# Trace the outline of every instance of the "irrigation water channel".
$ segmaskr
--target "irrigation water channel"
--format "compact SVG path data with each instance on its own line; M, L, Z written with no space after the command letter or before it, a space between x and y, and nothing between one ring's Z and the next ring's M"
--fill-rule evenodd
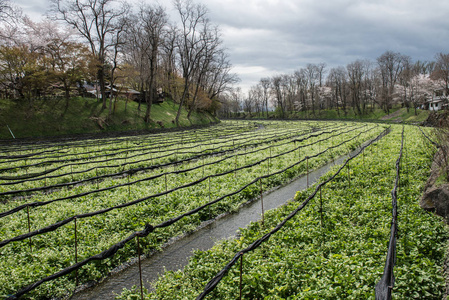
M178 240L168 246L161 251L147 258L141 262L143 284L147 289L151 290L150 282L155 281L159 275L163 275L164 270L173 271L183 268L188 262L189 258L194 250L206 250L211 248L217 241L234 237L239 229L245 227L252 222L258 221L262 218L260 198L241 207L238 212L226 215L205 226L197 231ZM108 277L98 284L91 288L86 289L74 294L70 299L75 300L87 299L104 300L114 299L115 296L121 294L123 288L131 289L133 285L140 286L139 268L137 262L127 268ZM307 175L300 177L281 187L263 195L263 205L265 211L278 207L286 203L293 198L296 192L307 188L307 182L311 185L315 183L318 179L330 170L334 166L342 163L350 156L346 155L341 157L330 163L320 168L310 172L307 180ZM359 150L355 150L350 155L354 155Z

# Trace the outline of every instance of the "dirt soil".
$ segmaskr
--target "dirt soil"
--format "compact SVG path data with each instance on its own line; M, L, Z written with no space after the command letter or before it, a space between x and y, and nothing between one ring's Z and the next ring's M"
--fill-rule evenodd
M382 117L381 120L391 120L391 119L399 117L402 113L402 110L400 109L388 115Z
M440 167L438 161L442 155L440 150L435 155L434 160L432 164L430 177L429 178L424 189L424 193L419 203L422 208L428 211L434 212L436 214L443 217L445 222L449 225L449 184L435 184L440 174ZM449 248L448 250L443 267L443 275L445 279L446 283L446 288L443 299L446 299L449 294Z

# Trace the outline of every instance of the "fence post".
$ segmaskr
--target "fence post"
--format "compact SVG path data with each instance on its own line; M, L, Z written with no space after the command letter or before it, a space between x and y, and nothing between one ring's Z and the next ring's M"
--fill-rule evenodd
M140 251L139 235L137 235L137 239L138 257L139 270L140 288L141 300L143 300L143 289L142 272L141 266Z
M271 145L269 146L269 150L270 154L269 152L268 163L268 175L270 174L270 170L271 156Z
M351 188L351 181L350 170L349 161L347 165L348 176L349 188Z
M211 201L211 178L209 175L208 179L209 185L209 204ZM209 214L209 219L211 219L211 205L208 206Z
M29 210L29 206L27 206L27 212L28 228L30 234L31 231L30 216ZM32 251L32 249L31 236L29 239L29 243L30 251Z
M45 174L44 177L44 186L47 186L47 175ZM47 165L44 165L44 174L45 172L46 173L47 167Z
M239 299L241 300L242 298L242 279L243 275L242 277L243 267L242 269L243 263L243 254L241 251L240 255L241 253L240 260L240 277L239 288L240 294Z
M247 163L247 145L245 145L245 146L244 150L245 148L244 156L245 166Z
M320 220L321 226L323 229L323 212L322 197L322 186L320 186Z
M259 179L260 187L260 195L261 201L262 217L262 225L264 225L264 212L263 197L262 182L262 178Z
M307 172L306 170L307 174L307 188L309 188L309 166L308 161L309 157L307 155L306 160L306 164Z
M130 200L130 175L128 172L128 197Z
M166 199L167 201L168 199L168 195L167 190L168 192L167 176L167 172L164 173L165 177L165 189L166 195L165 193Z
M296 148L296 140L294 140L294 148ZM298 153L298 158L299 158L299 153ZM296 152L295 152L295 155L296 155ZM299 151L298 152L299 152Z
M235 146L235 142L233 139L233 148L235 160L234 175L234 177L236 177L237 161L237 156Z
M361 148L362 153L362 157L363 165L365 161L364 160L365 155L364 154L364 150L366 150Z
M74 220L74 224L75 244L75 264L79 263L78 262L78 253L77 236L77 219L75 216ZM78 269L76 269L75 272L75 277L76 279L75 286L78 286L79 282L78 273Z

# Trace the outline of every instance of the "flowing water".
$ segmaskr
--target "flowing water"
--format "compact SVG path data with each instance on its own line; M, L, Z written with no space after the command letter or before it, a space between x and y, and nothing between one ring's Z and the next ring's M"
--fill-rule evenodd
M261 201L258 199L244 206L236 213L230 214L218 219L194 233L183 238L173 243L154 255L142 261L141 265L142 271L142 280L146 288L151 290L150 282L154 281L166 270L177 270L183 268L188 262L193 250L206 250L211 248L217 241L234 237L239 229L245 227L251 222L257 221L261 219ZM140 286L139 267L137 263L107 278L102 282L92 288L86 289L75 294L71 299L95 299L99 300L114 299L115 295L120 294L125 287L129 289L134 285ZM309 173L309 176L299 177L288 184L267 194L263 195L263 205L265 211L271 209L281 206L294 197L296 191L307 189L307 182L310 186L317 181L320 177L329 171L331 167L342 163L349 156L344 156L327 165Z

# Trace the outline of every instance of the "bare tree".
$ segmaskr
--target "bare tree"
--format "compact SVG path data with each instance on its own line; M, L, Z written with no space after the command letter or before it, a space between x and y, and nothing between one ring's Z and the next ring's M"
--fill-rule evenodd
M337 110L337 114L339 115L339 109L341 108L346 116L347 112L347 72L345 68L340 66L336 68L332 68L329 73L328 80L327 78L328 84L332 90L332 98L335 106Z
M317 92L316 88L317 82L318 79L319 81L319 68L314 64L307 64L305 71L306 73L308 84L308 93L310 97L311 106L312 110L312 113L315 114L316 98Z
M113 98L115 98L115 103L116 103L118 95L118 90L115 94L114 91L115 81L117 80L116 75L116 71L121 68L119 67L120 59L121 54L126 43L125 37L127 29L129 25L129 17L123 16L119 21L117 28L114 34L111 38L111 46L110 51L108 51L109 60L111 65L110 72L110 86L109 109L109 116L113 115L112 114ZM115 104L114 105L114 113L115 111Z
M9 0L0 0L0 22L6 22L8 23L12 20L10 19L15 17L15 9L11 4Z
M243 100L243 109L251 118L252 113L254 109L255 100L255 96L253 92L253 91L250 90L248 93L247 98L246 96Z
M377 58L377 62L380 70L382 87L381 91L380 100L381 106L387 114L389 110L392 104L393 99L394 87L403 68L404 56L397 52L387 51Z
M412 64L411 57L407 56L403 56L402 66L403 64L403 66L400 74L398 80L400 84L402 87L402 96L401 98L402 102L402 106L404 106L407 108L407 112L409 111L410 107L411 100L410 99L411 93L409 92L410 86L410 82L415 73L414 73Z
M251 87L249 92L248 93L248 97L252 97L254 100L254 106L255 112L260 118L260 116L262 112L263 102L262 104L263 96L263 90L260 84L258 84L256 85Z
M184 103L187 99L192 77L199 61L203 53L204 45L202 42L202 29L208 22L206 15L207 15L207 10L205 6L200 4L194 4L189 0L175 0L175 6L178 11L181 21L181 28L178 34L177 46L184 85L177 114L175 120L176 125L179 126L179 119Z
M323 81L324 75L326 72L325 67L326 69L327 64L323 62L321 63L320 63L316 66L318 74L319 80L319 87L322 87L322 83Z
M150 121L151 109L156 92L156 81L159 58L159 54L161 50L165 35L168 18L165 9L161 6L156 6L144 5L140 7L138 15L134 17L130 30L130 41L131 51L135 52L135 61L139 69L140 79L140 88L147 106L144 120L148 123Z
M236 74L231 72L232 66L227 55L224 51L219 51L215 58L212 62L205 77L204 83L204 87L207 91L207 94L210 99L214 100L220 96L223 92L231 90L229 89L240 80Z
M197 100L200 87L204 87L204 84L203 84L213 62L217 57L220 51L224 51L219 48L221 42L218 29L216 26L212 26L207 18L202 28L202 31L200 35L200 41L199 48L201 49L198 60L194 68L193 76L195 79L195 89L190 107L187 118L190 118L191 114L196 108Z
M86 39L90 46L92 52L99 62L98 71L98 80L103 104L102 108L106 109L106 95L105 76L106 74L105 67L107 55L107 51L114 46L114 37L122 25L120 21L129 11L129 5L124 2L118 4L113 0L52 0L53 4L52 10L56 20L62 20L76 29L81 36Z
M278 76L273 76L271 80L271 90L274 97L273 99L273 103L276 108L280 113L280 118L285 118L285 102L284 83L284 79L282 75L276 75Z
M238 114L239 113L241 109L241 105L243 101L243 93L240 87L238 87L232 89L230 94L231 102L231 109L234 114Z
M295 108L300 111L305 111L307 115L307 98L308 80L306 74L306 70L302 68L302 69L294 71L293 76L295 81L296 89L297 96L295 102Z
M353 109L355 110L357 114L361 115L362 113L361 105L362 97L362 80L364 76L363 71L364 73L363 63L361 60L357 60L347 65L346 67L349 80L349 85L351 93L352 105Z
M431 79L442 80L444 83L444 88L446 89L446 93L449 93L449 54L439 53L436 55L436 59L435 68L431 75Z
M178 38L178 31L175 25L169 24L166 31L164 40L161 49L161 64L163 65L162 70L162 84L164 88L164 91L168 92L174 100L176 94L178 90L177 77L176 61L177 55L177 48L176 46Z
M5 25L9 27L15 27L16 24L20 22L23 16L22 11L20 8L13 4L12 4L10 0L0 0L0 25ZM2 33L0 30L0 37L2 37Z
M269 94L270 82L270 78L262 78L259 83L262 88L262 110L263 112L263 107L265 107L266 116L268 119L268 106Z

